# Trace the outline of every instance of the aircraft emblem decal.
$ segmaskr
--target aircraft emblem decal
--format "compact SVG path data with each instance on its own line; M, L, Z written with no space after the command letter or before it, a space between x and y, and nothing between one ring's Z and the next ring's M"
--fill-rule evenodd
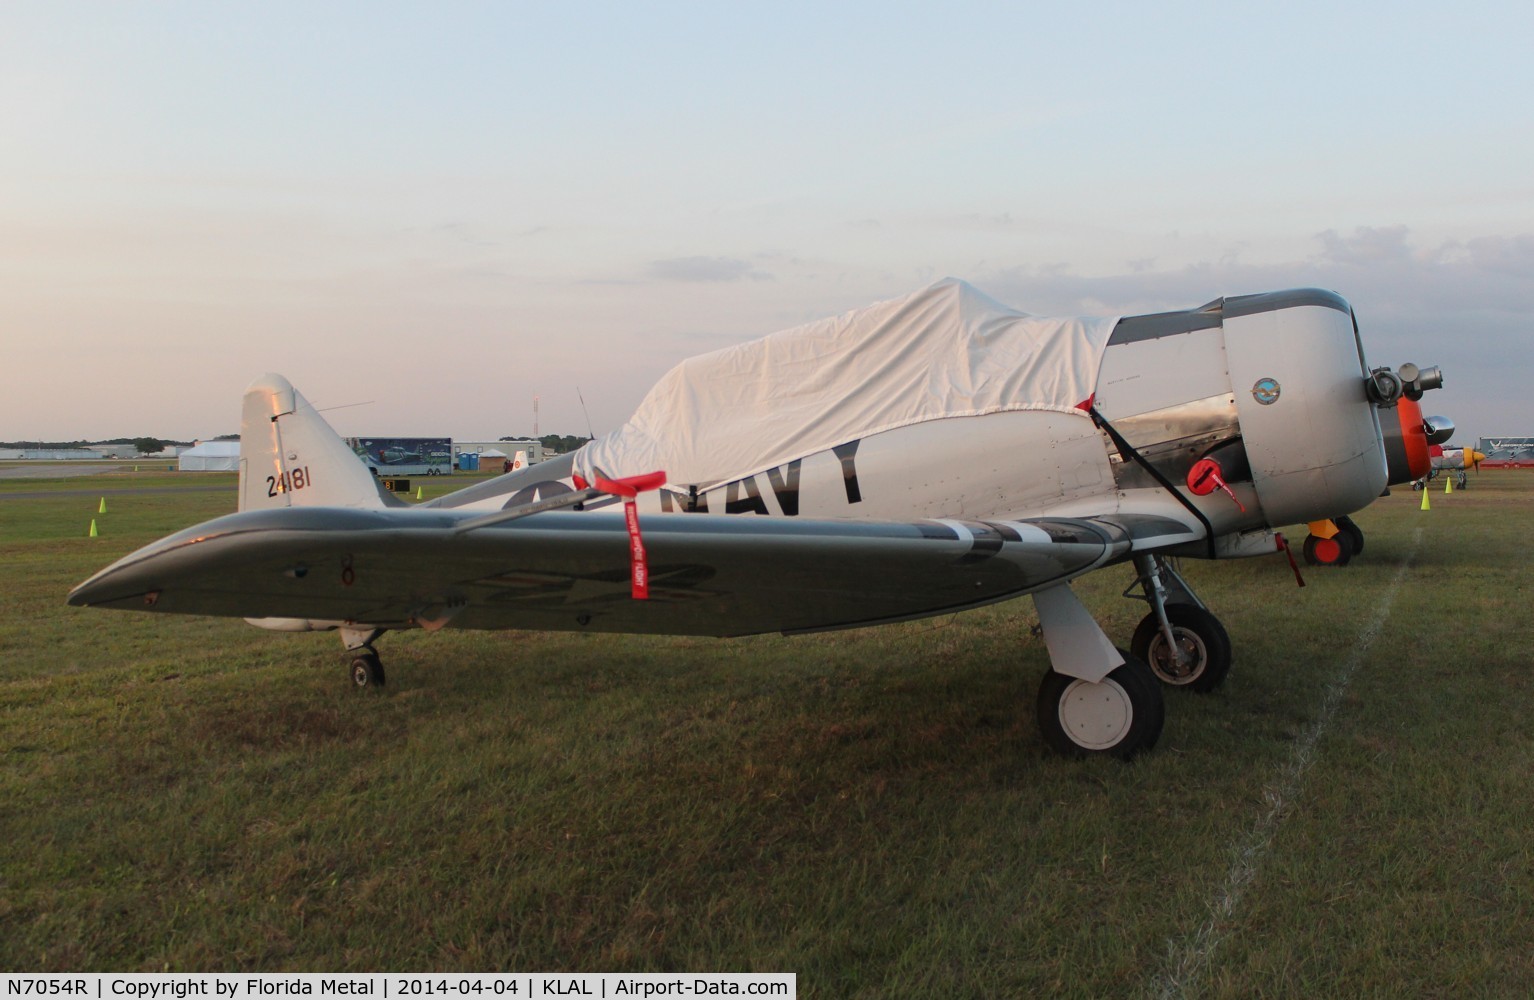
M1257 403L1264 405L1270 405L1278 400L1281 390L1278 380L1271 377L1265 377L1258 380L1253 386L1252 394Z

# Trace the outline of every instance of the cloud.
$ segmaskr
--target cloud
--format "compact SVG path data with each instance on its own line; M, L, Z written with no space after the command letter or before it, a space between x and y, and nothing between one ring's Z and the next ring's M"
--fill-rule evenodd
M755 270L749 262L733 258L696 256L652 261L646 271L651 277L663 280L696 283L730 282L747 279L752 280L770 280L772 276L764 272Z
M1466 241L1446 241L1430 247L1414 246L1407 226L1364 227L1345 235L1332 230L1316 234L1317 252L1297 260L1258 263L1248 262L1249 244L1230 248L1204 260L1176 267L1157 267L1153 258L1127 262L1123 273L1092 276L1078 274L1071 265L1057 262L1000 268L970 277L991 295L1031 312L1065 315L1082 313L1090 302L1107 303L1113 312L1131 313L1189 308L1218 297L1293 287L1320 287L1338 291L1356 304L1366 301L1395 315L1494 310L1522 316L1534 316L1534 234L1481 237Z
M1297 287L1319 287L1338 291L1354 305L1371 363L1442 364L1447 387L1428 396L1429 410L1451 415L1469 438L1485 433L1534 434L1534 417L1526 403L1525 373L1534 337L1534 234L1496 235L1419 247L1407 226L1362 227L1346 234L1329 230L1316 235L1317 252L1300 260L1248 263L1241 253L1223 252L1210 260L1158 270L1143 260L1127 264L1124 273L1087 277L1059 264L1004 268L971 276L977 285L1000 300L1040 315L1131 314L1192 308L1219 297Z
M1407 243L1408 229L1405 225L1381 228L1361 227L1347 238L1330 229L1317 236L1322 244L1321 259L1337 265L1369 265L1389 261L1409 260L1413 255Z

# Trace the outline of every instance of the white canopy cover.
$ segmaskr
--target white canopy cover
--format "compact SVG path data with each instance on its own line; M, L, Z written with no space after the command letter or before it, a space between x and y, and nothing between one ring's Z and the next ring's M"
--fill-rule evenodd
M1040 318L1004 306L959 279L947 278L911 294L686 360L660 379L624 426L591 442L577 454L577 469L590 480L595 468L616 477L666 470L670 484L706 486L737 479L873 434L929 420L1015 410L1079 412L1093 393L1101 357L1118 318Z

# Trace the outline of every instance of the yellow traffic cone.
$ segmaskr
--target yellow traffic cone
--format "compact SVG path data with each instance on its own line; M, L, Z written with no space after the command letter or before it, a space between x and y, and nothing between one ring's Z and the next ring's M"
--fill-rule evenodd
M98 537L98 531L95 519L92 519L90 523L89 533L88 537L94 538Z
M1429 495L1429 491L1425 486L1422 492L1422 500L1420 509L1424 511L1430 510Z
M1453 491L1453 479L1451 475L1445 479L1445 494L1451 494Z
M102 497L99 504L98 510L98 514L106 514L106 507L104 497Z
M416 500L419 501L422 499L422 488L418 486L416 496Z

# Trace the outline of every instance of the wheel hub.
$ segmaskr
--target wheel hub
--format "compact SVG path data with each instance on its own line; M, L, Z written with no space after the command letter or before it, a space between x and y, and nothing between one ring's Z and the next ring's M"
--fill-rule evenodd
M1173 632L1176 643L1175 647L1169 650L1164 638L1160 636L1153 640L1149 658L1150 664L1158 675L1172 684L1189 680L1198 674L1208 655L1203 643L1194 632L1174 626Z
M1125 737L1133 723L1134 709L1127 693L1116 681L1106 678L1096 684L1078 679L1069 685L1059 700L1059 721L1066 734L1081 747L1090 750L1110 749Z

